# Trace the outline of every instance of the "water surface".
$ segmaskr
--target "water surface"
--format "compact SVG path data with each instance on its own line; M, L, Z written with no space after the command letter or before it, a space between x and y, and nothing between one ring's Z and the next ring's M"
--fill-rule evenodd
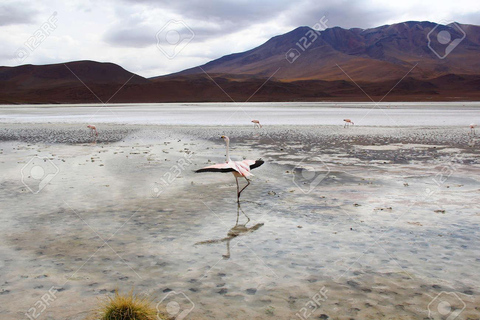
M215 126L222 125L242 125L249 124L252 119L259 119L263 124L272 125L330 125L343 124L343 118L350 118L356 125L369 126L466 126L476 119L480 119L480 102L384 103L358 103L354 102L342 103L320 102L283 102L279 103L170 103L148 104L114 104L104 105L100 104L80 105L30 105L0 106L0 122L15 123L97 123L187 125Z

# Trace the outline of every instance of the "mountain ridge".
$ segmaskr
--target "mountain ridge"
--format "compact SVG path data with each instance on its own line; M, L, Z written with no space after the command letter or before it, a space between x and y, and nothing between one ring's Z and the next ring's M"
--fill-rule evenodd
M426 21L409 21L405 22L365 29L358 28L344 29L340 27L329 28L320 32L318 38L309 43L309 48L302 53L297 40L313 29L304 25L282 35L273 37L260 46L244 52L227 55L200 66L207 73L229 74L236 75L242 74L259 75L266 77L273 75L278 79L292 81L305 79L332 80L345 79L345 74L335 65L343 65L352 70L351 74L347 71L355 80L381 81L403 77L417 62L423 62L419 69L413 71L413 75L418 78L428 79L451 73L468 74L480 74L480 64L475 57L480 54L480 26L456 24L460 27L470 29L470 35L463 40L464 44L452 52L446 61L439 59L428 46L427 35L437 24ZM300 53L293 63L289 64L285 56L290 49L295 49ZM183 75L201 73L199 66L178 72L171 75ZM455 36L461 33L451 27L444 27ZM368 73L366 69L376 70L380 69L384 71ZM464 60L474 62L473 66ZM275 73L278 68L283 69Z
M367 98L359 86L372 97L380 99L388 93L387 101L439 101L480 100L480 26L459 24L460 30L454 25L441 27L450 31L455 38L466 34L463 40L445 59L441 59L427 46L427 36L434 31L436 24L431 22L408 21L401 23L366 29L357 28L345 29L338 27L329 28L317 33L310 27L302 26L281 35L273 37L261 45L244 52L228 54L198 67L191 68L172 74L149 78L141 77L113 63L86 60L36 66L0 67L0 103L30 103L167 102L188 102L231 101L230 96L236 101L333 101L363 101ZM288 52L293 48L300 54L289 61ZM313 39L308 43L302 37Z

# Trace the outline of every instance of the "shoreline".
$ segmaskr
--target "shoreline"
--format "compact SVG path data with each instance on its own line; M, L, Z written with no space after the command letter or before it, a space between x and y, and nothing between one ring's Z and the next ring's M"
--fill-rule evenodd
M395 105L395 104L407 107L410 105L420 105L425 106L447 104L474 104L480 106L480 100L466 100L452 101L448 100L440 101L382 101L378 102L372 101L337 101L333 100L331 101L275 101L241 102L226 101L200 102L158 102L146 103L142 102L116 103L52 103L26 104L0 104L0 108L33 107L60 107L64 106L81 107L99 107L104 106L113 107L136 106L174 105L179 106L212 105L267 105L267 106L272 104L301 105L316 107L316 106L331 105L333 107L339 104L345 105L337 108L347 107L350 108L357 108L354 106L349 106L349 104L378 105Z

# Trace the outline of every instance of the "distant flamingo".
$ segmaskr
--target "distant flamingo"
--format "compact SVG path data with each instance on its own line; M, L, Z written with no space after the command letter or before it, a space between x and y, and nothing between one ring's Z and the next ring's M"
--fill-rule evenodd
M469 132L474 135L475 135L475 128L477 125L473 123L471 123L470 126L471 131Z
M351 119L345 119L343 120L345 123L344 128L351 125L355 125L354 124Z
M262 126L259 121L260 120L253 120L250 122L254 123L254 128L262 128Z
M229 156L229 138L226 136L220 136L226 143L226 163L218 164L206 167L195 171L196 173L207 172L232 172L236 180L237 188L237 203L239 203L240 196L243 191L251 184L247 177L254 175L249 171L260 166L265 162L261 159L257 160L232 161ZM238 180L239 177L242 177L246 179L247 183L240 191Z
M98 136L98 133L95 125L87 125L87 128L91 129L92 135Z

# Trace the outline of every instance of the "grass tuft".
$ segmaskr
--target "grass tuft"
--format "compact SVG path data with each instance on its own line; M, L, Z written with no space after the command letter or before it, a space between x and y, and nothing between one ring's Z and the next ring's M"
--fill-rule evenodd
M116 289L114 297L108 297L100 306L97 313L98 319L103 320L157 320L157 311L152 302L149 298L136 295L131 291L127 294L120 294ZM164 320L168 318L160 318Z

